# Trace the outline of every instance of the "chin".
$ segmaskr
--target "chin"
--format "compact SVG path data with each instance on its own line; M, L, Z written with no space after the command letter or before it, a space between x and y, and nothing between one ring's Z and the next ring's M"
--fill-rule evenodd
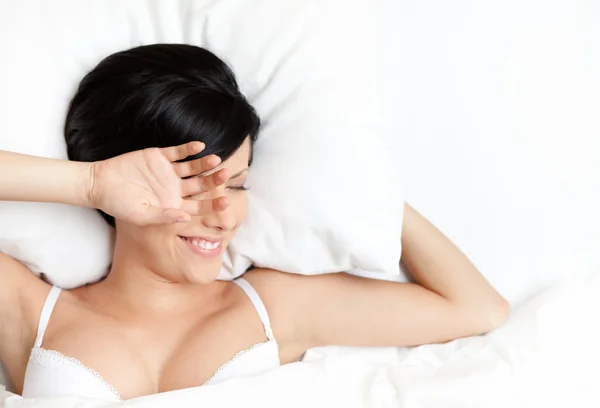
M223 253L228 245L227 241L223 242L221 246L212 249L200 248L194 245L178 236L174 257L177 265L174 270L179 270L183 283L198 284L208 284L217 280L222 268L223 258Z
M185 274L186 282L192 284L208 284L216 281L219 275L220 271L220 267L215 269L217 270L210 269L212 273L208 273L208 269L198 270L202 268L195 268L197 269L195 271L191 271Z

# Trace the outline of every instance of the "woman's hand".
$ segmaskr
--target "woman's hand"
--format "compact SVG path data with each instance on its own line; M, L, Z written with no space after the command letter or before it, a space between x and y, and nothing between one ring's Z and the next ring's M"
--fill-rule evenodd
M214 171L221 162L219 157L212 155L186 162L177 162L200 152L206 147L200 142L192 142L183 145L165 148L151 148L129 153L91 164L87 194L89 205L99 209L116 218L139 225L157 224L189 221L192 215L197 215L210 211L221 211L228 206L227 197L215 197L214 188L223 184L229 179L229 172L225 169ZM193 200L184 197L195 196Z

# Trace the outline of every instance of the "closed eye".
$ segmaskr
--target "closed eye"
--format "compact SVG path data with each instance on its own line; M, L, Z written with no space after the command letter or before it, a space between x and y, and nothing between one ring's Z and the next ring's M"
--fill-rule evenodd
M237 191L247 191L249 188L245 186L230 186L226 189Z

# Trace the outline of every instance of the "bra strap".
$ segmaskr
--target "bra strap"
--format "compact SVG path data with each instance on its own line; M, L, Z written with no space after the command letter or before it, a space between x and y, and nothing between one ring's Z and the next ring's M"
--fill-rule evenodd
M274 341L274 337L271 326L270 320L266 309L263 302L258 294L249 282L242 278L239 278L232 281L236 284L244 291L251 301L255 308L261 320L265 330L266 335L269 340Z
M53 286L50 291L45 301L39 321L37 334L35 342L33 346L37 348L41 347L44 335L50 318L55 305L61 292L60 288L56 286Z

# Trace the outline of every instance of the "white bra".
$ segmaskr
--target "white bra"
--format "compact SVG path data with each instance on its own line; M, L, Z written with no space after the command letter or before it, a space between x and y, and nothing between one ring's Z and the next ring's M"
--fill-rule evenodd
M119 393L94 370L86 366L78 360L64 355L57 351L45 349L41 347L44 335L51 315L61 291L59 287L53 286L48 295L41 313L36 340L29 359L25 374L23 390L23 397L77 396L102 400L121 401ZM203 385L214 384L236 377L261 373L280 366L278 347L273 335L267 311L257 292L246 280L240 278L234 281L247 295L253 304L264 326L268 341L256 344L239 352L217 370Z

